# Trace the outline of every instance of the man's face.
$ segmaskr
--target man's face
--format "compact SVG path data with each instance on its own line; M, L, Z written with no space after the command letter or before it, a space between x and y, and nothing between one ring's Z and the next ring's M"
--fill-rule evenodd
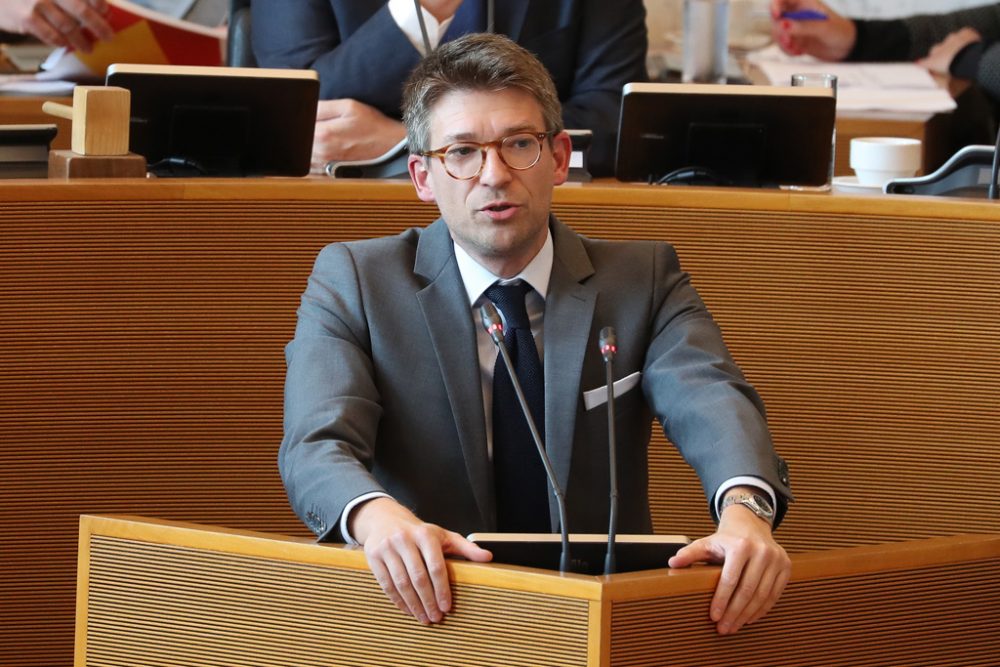
M567 179L571 139L561 132L551 143L543 140L540 159L527 170L514 170L504 164L495 148L488 149L482 170L477 177L461 181L450 176L439 159L410 155L408 168L420 199L436 202L454 241L482 265L501 277L510 277L521 271L540 249L545 241L553 187ZM521 132L537 133L545 131L541 108L531 94L512 87L501 91L453 91L444 96L432 107L430 117L430 146L433 151L458 141L487 142Z

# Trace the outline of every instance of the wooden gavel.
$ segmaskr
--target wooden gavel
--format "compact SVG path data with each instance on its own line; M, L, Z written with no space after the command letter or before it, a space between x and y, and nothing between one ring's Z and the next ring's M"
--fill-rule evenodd
M129 143L130 91L124 88L100 86L75 86L72 106L48 101L43 104L42 109L45 113L70 120L72 124L71 150L76 154L91 156L116 156L128 154Z

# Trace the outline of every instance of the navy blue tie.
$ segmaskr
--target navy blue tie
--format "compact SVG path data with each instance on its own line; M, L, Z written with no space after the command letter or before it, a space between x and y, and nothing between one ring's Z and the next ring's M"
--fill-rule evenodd
M498 529L502 532L551 532L548 504L548 486L544 469L503 360L498 356L494 369L493 388L493 454L497 507ZM503 315L505 320L505 343L531 413L540 434L544 434L544 384L543 371L532 334L524 297L532 288L525 282L504 286L495 284L485 291L485 295Z
M452 40L465 34L481 32L486 30L485 4L484 0L463 0L455 14L452 21L441 40L442 43Z

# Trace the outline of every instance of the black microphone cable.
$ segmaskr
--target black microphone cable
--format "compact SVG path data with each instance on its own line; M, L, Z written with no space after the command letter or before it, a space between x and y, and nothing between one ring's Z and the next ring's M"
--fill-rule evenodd
M425 20L423 16L422 6L419 0L414 0L415 8L425 50L425 55L430 54L433 50L431 46Z
M425 52L425 54L429 54L433 50L431 46L425 20L423 16L422 8L420 0L414 0L415 7ZM495 0L487 0L487 18L486 33L493 33L495 28L494 16L495 10Z

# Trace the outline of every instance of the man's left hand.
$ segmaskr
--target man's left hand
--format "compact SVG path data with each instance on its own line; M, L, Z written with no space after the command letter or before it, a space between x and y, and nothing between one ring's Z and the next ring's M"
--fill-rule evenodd
M672 568L686 567L698 561L724 565L710 608L710 616L720 634L736 633L743 625L757 621L770 611L781 595L789 579L792 564L785 550L773 539L770 525L743 505L734 504L724 509L717 531L713 534L695 541L678 551L668 562Z

